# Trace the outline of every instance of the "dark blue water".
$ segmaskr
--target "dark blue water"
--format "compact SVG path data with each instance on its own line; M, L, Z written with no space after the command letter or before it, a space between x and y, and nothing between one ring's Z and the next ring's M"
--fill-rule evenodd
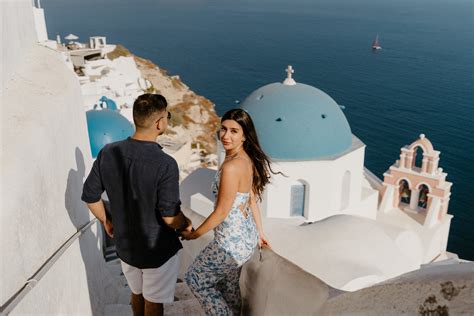
M235 106L234 100L241 100L261 85L285 79L285 66L293 64L296 81L312 85L326 92L339 103L346 106L345 112L354 133L367 144L365 165L380 177L398 157L402 146L415 140L423 132L441 153L440 165L448 174L448 181L454 182L449 210L454 215L448 249L467 259L474 260L474 205L472 201L474 186L474 48L473 1L459 0L358 0L261 0L257 1L195 0L134 0L84 1L43 0L50 39L73 32L85 42L90 35L105 35L110 43L121 43L137 55L152 60L173 74L178 74L196 92L212 100L219 114ZM378 33L383 50L373 54L369 44Z

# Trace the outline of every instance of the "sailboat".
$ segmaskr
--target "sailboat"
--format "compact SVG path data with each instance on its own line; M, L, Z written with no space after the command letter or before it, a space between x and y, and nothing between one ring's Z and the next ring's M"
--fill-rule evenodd
M374 50L378 50L382 49L382 48L379 43L378 38L378 33L375 39L372 43L372 49Z

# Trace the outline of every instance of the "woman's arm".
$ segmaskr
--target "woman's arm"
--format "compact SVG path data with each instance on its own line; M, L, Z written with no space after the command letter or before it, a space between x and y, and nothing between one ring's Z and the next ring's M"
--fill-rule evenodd
M236 195L238 191L239 181L239 165L232 162L228 162L223 166L221 171L219 189L216 206L214 210L196 230L192 232L183 232L182 237L187 240L198 238L214 228L224 221L230 211Z
M253 192L252 191L250 198L250 203L249 205L253 215L256 225L259 235L263 235L263 226L262 224L260 210L256 202L256 200Z
M257 203L254 193L252 191L250 198L250 203L249 205L253 215L256 225L259 236L259 247L266 246L270 248L271 248L270 244L265 236L262 223L260 210Z

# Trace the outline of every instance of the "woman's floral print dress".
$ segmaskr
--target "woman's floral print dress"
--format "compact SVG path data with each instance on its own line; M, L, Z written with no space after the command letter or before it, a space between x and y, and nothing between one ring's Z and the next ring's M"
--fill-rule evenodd
M214 229L214 238L200 253L189 268L185 276L185 281L202 306L207 315L240 315L241 297L240 298L239 278L242 265L251 257L258 243L258 234L253 216L248 206L250 193L237 192L231 209L225 220ZM216 175L212 188L213 194L217 198L220 170Z

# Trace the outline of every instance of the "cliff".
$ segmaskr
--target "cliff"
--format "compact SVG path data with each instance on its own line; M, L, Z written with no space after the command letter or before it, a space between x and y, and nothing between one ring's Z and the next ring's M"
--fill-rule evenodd
M166 97L172 116L169 129L166 134L172 138L178 136L181 140L188 139L194 143L199 145L204 155L210 154L216 152L216 140L215 135L219 122L219 118L214 109L214 104L206 98L195 93L177 76L172 76L168 75L167 71L150 61L134 55L123 46L117 45L116 49L106 56L112 60L121 56L128 57L132 55L143 78L149 81L151 85L146 91L152 93L159 93Z

